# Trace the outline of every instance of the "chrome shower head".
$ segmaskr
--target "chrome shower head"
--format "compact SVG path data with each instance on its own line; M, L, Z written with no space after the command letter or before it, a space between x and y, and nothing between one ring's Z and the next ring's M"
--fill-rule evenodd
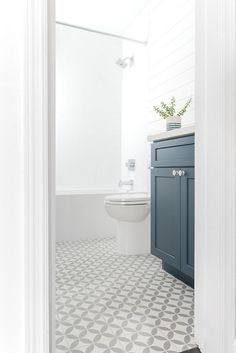
M134 63L134 58L133 56L131 57L126 57L122 59L123 58L119 58L116 62L117 65L123 69L125 69L128 65L128 61L129 63L130 68Z
M116 64L122 68L122 69L126 68L128 64L127 63L124 59L120 58L116 61Z

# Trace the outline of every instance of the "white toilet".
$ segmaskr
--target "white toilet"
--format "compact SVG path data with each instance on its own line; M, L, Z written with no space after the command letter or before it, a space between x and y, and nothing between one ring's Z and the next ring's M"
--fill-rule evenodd
M150 253L150 219L149 215L150 211L150 198L147 193L123 193L121 194L117 194L106 196L104 199L105 208L108 214L113 218L117 220L117 253L123 255L141 255Z

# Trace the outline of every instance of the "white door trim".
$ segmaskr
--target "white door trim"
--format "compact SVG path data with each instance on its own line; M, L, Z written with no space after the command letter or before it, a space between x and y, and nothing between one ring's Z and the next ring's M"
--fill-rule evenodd
M236 226L235 222L236 200L236 59L236 15L235 0L196 0L196 238L195 257L196 261L195 322L196 339L203 353L235 353L235 244Z
M196 284L195 321L197 342L204 353L235 353L235 242L236 226L235 221L236 201L236 108L235 104L236 90L235 61L236 40L235 36L236 30L235 0L196 0L196 167ZM55 78L54 0L28 0L26 19L26 66L25 105L26 109L25 130L25 217L26 233L25 237L26 273L26 289L27 353L54 353L54 325L53 302L54 288L52 287L54 274L54 189L55 164L54 85Z
M54 80L54 47L55 43L54 36L54 0L27 0L26 5L25 51L25 125L24 129L25 147L25 239L26 285L26 353L54 353L54 316L52 312L54 305L49 305L52 303L54 294L52 277L54 269L54 255L53 251L54 233L53 227L54 221L54 180L55 170L54 165L55 161L54 152Z

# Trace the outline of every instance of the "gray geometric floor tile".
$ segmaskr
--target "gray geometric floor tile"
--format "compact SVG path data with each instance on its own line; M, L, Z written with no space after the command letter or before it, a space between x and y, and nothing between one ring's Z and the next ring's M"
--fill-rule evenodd
M115 240L110 238L99 240L58 242L56 248L56 310L57 314L56 337L57 353L101 353L126 353L142 353L163 352L174 353L194 347L194 329L193 325L194 307L193 290L161 269L161 260L153 256L120 256L115 253Z
M103 340L101 343L100 341L96 342L96 341L93 343L87 346L82 347L80 348L81 352L86 353L113 353L111 352L118 353L124 353L123 347L120 345L116 339L113 338L109 340Z
M178 352L178 348L169 339L164 336L160 330L154 329L157 331L151 335L152 334L142 332L119 337L122 343L124 352L148 353L157 352Z

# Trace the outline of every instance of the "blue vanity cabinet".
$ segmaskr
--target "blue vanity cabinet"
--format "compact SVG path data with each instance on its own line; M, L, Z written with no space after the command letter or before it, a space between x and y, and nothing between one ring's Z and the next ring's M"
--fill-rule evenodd
M152 144L152 159L151 182L151 251L153 255L157 256L163 260L163 268L168 272L180 279L189 285L193 286L194 278L194 134L188 136L175 138L158 141Z
M186 175L183 177L181 177L181 271L188 276L193 279L194 277L194 168L184 168Z
M170 265L176 268L180 268L181 259L180 258L180 240L181 214L179 205L180 199L180 178L174 177L172 173L173 168L153 168L151 174L151 209L152 231L152 237L151 242L152 254L157 256Z

